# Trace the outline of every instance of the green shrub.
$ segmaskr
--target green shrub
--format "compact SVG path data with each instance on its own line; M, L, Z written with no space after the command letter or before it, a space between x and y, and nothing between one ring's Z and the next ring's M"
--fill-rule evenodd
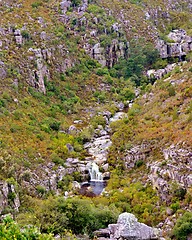
M170 208L173 210L174 214L179 208L180 210L180 206L179 202L177 202L172 204L171 203Z
M144 164L144 161L142 160L138 160L137 162L136 160L135 167L137 167L138 168Z
M97 69L96 74L100 76L106 75L110 74L109 73L107 68L98 68L98 71Z
M90 128L84 128L80 134L79 139L80 142L85 143L90 141L92 137L93 133L93 128L89 127Z
M22 30L21 33L22 37L26 39L30 39L30 35L26 30Z
M175 96L176 92L174 86L172 85L170 85L167 89L168 92L170 97L173 96Z
M35 2L31 4L32 8L37 8L42 5L42 3L38 1L36 2Z
M102 13L105 11L100 7L94 4L89 4L87 10L89 13L97 14Z
M99 115L95 116L95 117L91 119L91 126L92 124L93 128L97 128L99 126L97 125L102 125L104 127L106 123L106 121L104 117L100 115Z
M61 123L57 121L54 121L50 123L49 126L52 130L57 131L59 131L60 125Z
M75 7L80 5L81 4L81 0L73 0L71 1L73 6L75 6Z
M64 165L64 160L56 154L54 152L51 156L52 161L57 165Z
M41 196L45 194L47 192L45 188L46 187L44 187L40 185L36 186L37 193Z
M50 234L41 234L37 228L33 226L25 226L20 229L18 224L17 224L9 215L5 217L0 225L0 238L4 240L11 240L15 239L22 240L52 240L54 239L52 235Z
M177 221L175 226L173 230L173 233L176 238L176 239L181 240L187 240L187 236L192 233L192 212L185 212L182 217L180 217Z
M120 91L120 95L121 95L123 99L121 100L133 100L135 98L135 94L133 90L129 88L124 88Z
M175 188L173 195L180 200L183 200L185 198L186 192L187 192L185 188L181 187L180 187L176 189Z

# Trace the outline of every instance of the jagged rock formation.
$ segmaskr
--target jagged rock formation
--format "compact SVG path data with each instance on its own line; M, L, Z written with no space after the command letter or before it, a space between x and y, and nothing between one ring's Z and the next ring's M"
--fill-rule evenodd
M185 194L187 189L192 186L192 176L191 172L192 164L191 166L192 158L192 153L190 149L186 149L179 145L178 146L172 145L170 147L162 151L164 158L161 162L157 161L148 162L147 165L149 172L148 176L154 188L157 189L163 201L170 201L171 193L176 192L181 190ZM142 144L134 147L129 150L127 150L124 159L125 163L125 167L128 169L134 168L137 162L138 161L147 162L147 159L151 156L152 152L153 145L149 144Z
M163 40L158 40L156 46L160 53L161 58L176 57L178 57L180 60L185 58L186 54L190 51L192 51L192 37L187 35L185 30L181 29L176 29L178 30L174 30L168 34L167 38L171 41L173 41L170 43L166 42Z
M98 231L95 232L95 234L98 238L99 239L110 239L117 240L115 239L126 240L124 239L131 240L133 239L138 240L148 240L155 239L153 240L163 239L159 230L155 228L150 227L142 223L139 223L134 215L130 213L124 213L120 214L118 219L117 224L110 224L107 229L102 229Z
M50 80L50 73L48 69L46 63L45 65L45 60L48 61L50 61L51 55L51 51L47 49L43 50L39 49L33 49L31 48L27 51L32 52L33 52L35 56L30 59L36 62L36 69L31 72L30 73L30 80L29 84L41 92L45 94L46 94L45 81L45 80L48 81Z
M66 15L66 13L70 6L73 7L73 5L70 1L63 1L60 5L63 14L62 17L62 21L69 24L72 20L74 24L73 28L85 28L85 32L82 36L83 43L83 47L86 53L94 59L98 61L102 66L106 66L109 68L113 67L115 63L117 63L120 58L126 58L128 54L128 43L123 32L122 26L118 22L112 23L111 22L110 26L106 26L106 22L102 18L95 15L95 14L91 13L91 19L86 15L82 15L87 12L87 9L89 5L87 1L82 1L78 7L74 7L72 16ZM100 39L105 37L104 36L108 37L107 44L102 45L102 39ZM90 42L97 42L94 44L90 44ZM124 41L122 41L122 37L124 37ZM104 30L100 30L101 27ZM104 12L104 17L106 14ZM111 39L111 34L113 36Z
M57 70L57 71L62 73L66 71L70 67L74 66L75 60L74 58L73 62L68 54L68 51L66 47L62 45L54 46L56 45L50 47L50 43L45 40L50 39L50 35L47 34L46 31L42 31L38 36L34 33L30 35L26 28L26 27L19 29L12 26L10 27L5 27L1 26L0 29L1 42L0 43L0 49L6 53L12 47L14 47L14 56L16 53L25 54L25 58L21 59L21 60L14 63L10 67L10 64L0 61L0 75L3 80L8 74L14 76L14 82L20 83L21 77L25 77L25 81L28 85L33 87L42 93L46 94L46 88L45 84L52 78L50 69L54 66ZM26 46L31 40L40 37L38 44L36 43L37 47L27 47L26 51Z
M154 186L158 191L163 201L170 201L169 197L171 193L177 195L182 199L186 193L186 189L192 187L192 176L191 172L192 166L192 150L188 149L183 148L185 147L172 145L168 148L163 150L164 159L162 162L158 162L148 163L148 167L150 170L149 178Z
M124 156L125 166L126 168L130 169L134 167L137 161L142 161L146 160L146 159L149 155L151 151L151 146L147 144L142 144L140 145L134 146L129 149L131 150L126 150L125 157Z
M166 74L170 73L177 67L179 67L180 71L182 71L182 67L181 66L187 62L180 62L178 63L169 64L164 68L156 70L155 69L151 69L147 71L147 77L150 78L155 79L159 79L163 78Z
M128 54L128 43L120 42L116 39L113 39L111 43L106 47L108 48L104 48L100 46L100 43L95 44L91 49L92 50L88 50L87 52L92 58L96 60L104 66L106 66L109 68L113 67L118 61L121 58L126 58Z
M0 181L0 214L4 213L2 212L6 213L6 208L7 208L11 207L14 211L18 212L20 206L20 202L18 194L15 189L15 186L12 184L5 181Z

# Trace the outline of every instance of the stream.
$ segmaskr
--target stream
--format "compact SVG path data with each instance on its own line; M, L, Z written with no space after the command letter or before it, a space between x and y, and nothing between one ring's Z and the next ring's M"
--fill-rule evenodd
M98 133L97 134L96 137L93 137L90 142L89 142L84 145L84 149L89 153L87 168L89 172L90 180L90 181L83 183L82 182L81 188L85 190L86 192L89 191L93 193L95 195L100 195L107 184L107 181L104 179L108 179L110 178L110 174L108 171L108 165L107 160L108 150L109 148L112 144L110 137L110 123L121 119L125 117L126 113L122 112L118 112L112 117L106 117L106 124L105 128L102 128L102 126L98 126L98 128L94 131ZM103 171L101 173L100 170L100 166Z

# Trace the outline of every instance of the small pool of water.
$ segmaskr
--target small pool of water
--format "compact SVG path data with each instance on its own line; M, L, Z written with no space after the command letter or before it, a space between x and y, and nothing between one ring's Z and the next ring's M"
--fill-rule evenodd
M106 187L107 184L106 181L91 181L89 182L91 189L92 187L92 192L96 195L100 195L105 187Z
M81 190L80 192L84 195L84 194L87 195L86 193L89 193L87 192L91 193L96 196L100 195L105 187L106 187L107 183L106 181L88 181L90 182L83 183L81 187L82 192Z

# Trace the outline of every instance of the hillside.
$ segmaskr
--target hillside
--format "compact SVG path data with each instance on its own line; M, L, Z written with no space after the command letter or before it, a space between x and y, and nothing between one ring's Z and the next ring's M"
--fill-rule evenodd
M11 213L20 226L31 224L50 237L59 235L61 239L89 238L93 237L93 231L116 222L118 215L126 211L135 214L140 221L151 226L160 228L165 239L181 239L191 233L191 225L182 232L178 226L174 227L178 218L192 211L192 98L192 5L190 0L180 1L157 0L101 1L74 0L70 1L42 0L0 0L0 178L0 216ZM80 190L80 183L99 176L108 182L103 194L96 197L90 188Z

